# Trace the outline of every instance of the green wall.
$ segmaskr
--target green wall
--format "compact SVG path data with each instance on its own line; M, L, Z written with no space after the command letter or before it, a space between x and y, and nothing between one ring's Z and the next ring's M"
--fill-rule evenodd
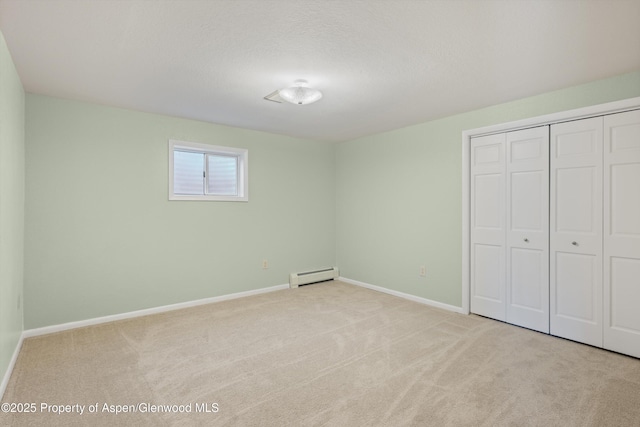
M337 264L342 276L456 306L461 306L461 131L640 95L640 72L628 74L338 144L306 140L36 95L26 95L26 148L25 328L35 328L255 289L286 283L290 272ZM167 200L167 140L171 139L249 148L250 156L250 202L180 202ZM427 266L427 278L418 277L419 266ZM261 259L269 259L270 269L262 270Z
M640 71L615 77L486 108L339 144L336 149L336 172L337 264L344 277L456 306L461 306L462 208L461 159L461 131L602 103L640 96ZM421 264L427 267L426 279L418 276Z
M28 94L26 111L27 169L26 175L25 292L25 328L34 328L251 290L288 283L289 272L335 265L335 145L188 120ZM249 202L208 202L168 201L168 138L249 149ZM262 259L269 260L269 269L262 270Z
M23 330L23 312L22 308L24 237L25 158L24 113L25 94L4 39L0 32L0 382L4 376Z

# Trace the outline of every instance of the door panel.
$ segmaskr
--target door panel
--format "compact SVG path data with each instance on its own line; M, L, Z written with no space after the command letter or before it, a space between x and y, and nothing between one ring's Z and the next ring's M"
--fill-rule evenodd
M538 312L542 312L546 311L543 305L544 293L540 291L547 282L545 277L541 277L544 256L543 251L515 248L511 248L511 293L510 304L517 307L534 310Z
M602 179L596 176L600 170L594 166L587 167L572 167L558 168L555 172L555 196L556 209L553 213L555 217L555 230L562 233L579 233L592 234L596 225L594 221L595 207L599 206L600 202L594 199L595 193L596 179Z
M476 199L482 201L479 203L475 203L475 211L474 213L476 229L489 229L503 231L501 221L503 205L502 196L503 174L485 174L475 176L475 190L474 194Z
M602 154L602 135L603 117L588 119L552 125L551 132L550 239L550 334L602 347Z
M596 304L601 305L602 298L599 294L599 278L596 273L601 270L596 264L597 257L593 255L588 255L563 252L556 252L555 257L556 268L555 273L555 296L556 306L555 315L569 320L590 323L596 325L600 324L598 320ZM573 339L581 340L581 336L574 336Z
M615 164L610 166L611 174L611 199L610 209L611 231L612 235L622 237L640 237L640 207L640 191L637 190L640 185L640 163L630 163L628 164ZM635 183L635 185L630 185L630 183Z
M534 160L539 159L542 155L543 148L540 140L536 138L532 139L528 139L524 138L526 139L516 140L511 142L510 149L511 154L510 157L511 161L520 161L530 159Z
M504 148L504 144L500 140L496 140L492 138L487 142L482 143L482 138L475 138L476 145L473 149L473 153L474 165L476 169L483 166L496 166L500 168L504 160L504 156L503 152Z
M499 246L495 246L483 244L475 244L475 266L474 277L476 286L474 295L478 298L501 304L503 300L504 289L502 285L504 281L500 274L504 269L502 258L503 247Z
M505 134L476 137L471 140L471 155L472 161L470 178L471 182L471 244L470 257L471 271L470 312L500 320L506 320L505 309L505 189Z
M628 150L630 150L632 154L637 154L637 151L640 150L640 141L638 137L640 134L640 123L634 123L634 119L632 117L629 122L624 122L625 119L616 119L613 114L612 116L607 116L610 120L611 126L609 129L610 145L608 145L610 153L615 153L623 155ZM638 110L634 112L622 113L619 114L627 114L627 117L631 117L638 114Z
M506 173L507 199L506 203L507 213L506 263L507 267L506 300L506 318L509 323L548 333L549 329L548 235L549 216L548 192L549 178L548 160L549 150L549 130L547 126L506 133L506 148L507 152Z
M610 115L604 118L604 145L605 149L604 162L604 277L604 348L640 357L640 166L640 110Z
M585 156L590 156L601 152L598 148L601 144L596 141L601 138L601 135L591 129L582 129L581 125L576 125L572 122L551 126L558 126L565 129L556 134L556 138L554 144L555 150L552 151L557 159L573 158L580 155Z
M542 201L544 192L547 193L543 187L547 177L543 177L540 171L534 171L532 172L517 172L511 174L511 213L510 217L511 221L511 230L518 231L540 231L541 229L544 215L541 215L540 207L546 203ZM544 198L548 197L545 193Z
M638 316L638 302L640 302L640 286L637 285L640 278L640 259L634 259L615 257L611 257L611 305L613 309L611 315L611 328L621 331L636 334L640 333L640 316Z

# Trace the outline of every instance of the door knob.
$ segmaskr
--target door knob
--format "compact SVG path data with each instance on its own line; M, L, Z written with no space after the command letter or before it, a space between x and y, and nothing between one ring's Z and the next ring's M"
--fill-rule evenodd
M572 245L577 246L578 246L578 244L575 240L574 242L573 240Z

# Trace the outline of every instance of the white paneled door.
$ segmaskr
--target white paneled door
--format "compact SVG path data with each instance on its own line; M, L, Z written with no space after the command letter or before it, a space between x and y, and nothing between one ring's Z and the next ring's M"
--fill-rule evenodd
M605 116L604 121L604 307L604 348L640 357L640 110Z
M602 141L603 116L587 119L551 125L550 172L551 182L550 191L550 334L602 347L603 343L602 302Z
M638 99L621 112L613 112L608 105L598 116L590 116L497 134L471 137L469 141L470 166L469 257L470 311L487 317L640 358L640 112Z
M471 288L470 309L474 313L540 331L549 333L548 237L548 148L549 144L548 125L538 128L473 138L471 142Z
M549 225L549 126L533 128L506 133L506 229L506 319L510 323L543 332L549 333L549 267L548 263L549 245L548 235Z
M506 236L505 217L505 134L500 134L473 138L471 145L471 169L470 173L471 201L471 217L470 230L471 234L470 259L471 280L470 287L470 304L472 312L499 320L506 321L505 288L505 240Z

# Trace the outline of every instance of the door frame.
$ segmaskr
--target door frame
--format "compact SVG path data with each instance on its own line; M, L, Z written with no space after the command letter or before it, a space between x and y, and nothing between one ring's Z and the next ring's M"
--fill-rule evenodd
M473 137L518 130L604 115L633 110L640 108L640 97L627 99L575 109L514 121L468 130L462 132L462 284L462 306L461 313L470 314L470 188L470 142Z

